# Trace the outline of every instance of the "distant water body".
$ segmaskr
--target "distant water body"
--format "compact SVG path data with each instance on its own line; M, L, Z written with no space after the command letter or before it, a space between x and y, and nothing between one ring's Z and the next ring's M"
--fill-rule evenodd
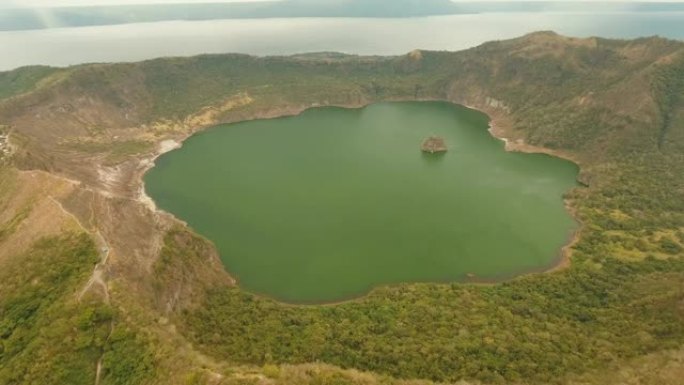
M168 56L188 56L206 53L223 53L232 52L259 55L283 55L308 52L329 51L368 55L400 55L416 48L432 50L460 50L476 46L487 41L511 38L539 30L552 30L565 35L580 37L595 36L626 39L657 35L673 39L684 39L684 12L538 13L492 13L404 18L293 18L158 22L105 26L0 32L0 70L8 70L22 66L39 64L57 66L64 66L92 62L112 62L135 61Z

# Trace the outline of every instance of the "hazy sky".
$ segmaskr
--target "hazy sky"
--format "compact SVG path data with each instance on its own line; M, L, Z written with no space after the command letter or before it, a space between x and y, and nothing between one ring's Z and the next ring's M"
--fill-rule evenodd
M180 3L218 3L241 2L270 1L275 1L273 0L181 0L0 0L0 6L26 6L30 7L47 6L78 6L101 5L110 5L117 4L121 5L136 4ZM542 0L545 1L578 1L601 2L613 1L614 2L680 2L683 0ZM462 0L467 2L474 1L526 1L524 0ZM323 2L332 0L319 0Z
M0 0L0 5L27 6L33 7L42 6L79 6L102 5L118 5L141 4L174 3L219 3L242 2L275 1L277 0L202 0L198 1L188 0Z

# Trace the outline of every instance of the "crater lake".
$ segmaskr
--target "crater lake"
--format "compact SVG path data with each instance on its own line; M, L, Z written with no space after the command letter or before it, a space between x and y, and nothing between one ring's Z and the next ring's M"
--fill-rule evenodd
M414 282L490 281L550 268L559 261L561 250L576 229L576 223L564 207L563 194L576 186L577 164L547 155L505 152L504 143L488 133L489 117L478 111L443 102L378 103L359 109L328 107L310 109L297 116L244 122L214 127L189 138L180 149L162 155L145 177L146 190L160 208L187 222L192 228L215 243L227 269L246 290L290 303L321 303L359 297L378 285ZM430 136L442 137L448 152L431 154L420 151L421 143Z

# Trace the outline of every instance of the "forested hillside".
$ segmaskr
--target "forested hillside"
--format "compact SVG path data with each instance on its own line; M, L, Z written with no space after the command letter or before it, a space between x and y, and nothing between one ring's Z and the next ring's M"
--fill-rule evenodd
M82 384L172 384L394 384L423 382L506 384L678 384L684 373L684 43L655 38L633 40L571 39L544 31L513 40L489 43L463 52L415 51L400 57L360 57L329 53L261 58L242 55L210 55L122 64L92 64L60 69L37 66L0 74L0 129L10 133L11 152L0 161L0 383ZM568 208L582 226L568 251L570 266L552 272L533 274L497 284L408 284L376 289L366 297L338 305L289 306L242 291L223 268L212 245L166 213L160 212L142 194L141 178L155 156L202 129L220 123L296 114L307 108L325 105L360 107L374 102L396 100L444 100L480 109L491 116L493 133L507 138L509 150L544 152L578 162L583 186L565 194Z

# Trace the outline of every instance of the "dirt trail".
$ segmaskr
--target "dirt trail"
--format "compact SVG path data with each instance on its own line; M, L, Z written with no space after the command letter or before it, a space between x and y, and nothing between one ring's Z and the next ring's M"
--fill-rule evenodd
M100 260L96 265L91 276L86 284L78 294L78 301L80 302L84 295L96 284L102 288L105 302L109 304L109 294L107 285L103 277L107 264L110 252L110 248L108 243L99 230L94 231L87 229L75 215L64 208L61 202L60 202L51 195L47 197L58 206L60 210L73 219L84 232L94 235L99 250L102 254Z
M95 385L99 385L101 381L102 375L103 361L105 352L103 347L100 356L96 364L96 370ZM108 342L112 334L114 327L114 321L112 320L109 325L109 332L105 341L105 345Z
M110 253L110 248L105 239L98 230L95 234L100 241L99 244L102 255L100 262L97 263L90 278L78 295L78 299L80 302L82 298L94 285L98 285L103 289L105 303L109 304L110 300L108 288L103 276L106 271L108 258Z
M90 291L93 286L97 285L101 287L105 303L110 304L110 298L107 284L104 278L104 274L107 268L107 264L110 252L110 246L100 231L96 229L93 231L87 229L76 216L64 208L64 206L56 199L51 195L47 197L58 206L63 212L74 220L82 230L95 236L98 248L102 254L100 261L96 265L91 276L86 284L79 293L77 299L80 302L85 294ZM99 385L101 381L102 371L102 364L104 356L104 350L96 363L96 370L95 385ZM107 341L111 335L114 327L114 322L110 320L109 331Z
M102 365L102 357L98 360L96 370L96 376L95 385L99 385L100 384Z

